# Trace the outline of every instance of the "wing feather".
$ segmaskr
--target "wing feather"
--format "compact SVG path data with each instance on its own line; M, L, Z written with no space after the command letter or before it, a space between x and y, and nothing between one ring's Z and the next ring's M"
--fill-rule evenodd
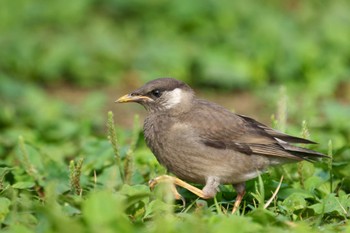
M240 152L248 155L255 154L266 156L271 156L288 159L297 160L320 157L324 157L325 155L311 150L291 145L290 143L294 143L315 144L312 141L301 138L288 135L277 131L251 118L241 115L237 115L218 105L204 100L198 100L190 114L185 115L183 121L191 122L191 126L194 131L200 138L202 143L209 147L220 149L228 149Z

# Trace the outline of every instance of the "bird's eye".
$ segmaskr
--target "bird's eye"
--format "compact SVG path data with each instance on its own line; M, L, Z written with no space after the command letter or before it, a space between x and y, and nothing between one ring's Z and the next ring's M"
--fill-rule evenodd
M160 90L156 89L151 92L151 93L154 97L159 98L162 94L162 92Z

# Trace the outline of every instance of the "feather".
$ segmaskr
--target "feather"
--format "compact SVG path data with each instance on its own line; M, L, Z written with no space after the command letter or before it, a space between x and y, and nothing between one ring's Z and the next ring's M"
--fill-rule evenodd
M289 143L316 144L309 140L288 135L275 130L251 118L242 115L238 115L231 112L218 105L202 100L197 100L197 103L189 116L194 117L190 119L184 119L191 122L191 126L201 139L201 142L207 146L219 149L228 149L242 153L247 155L256 154L264 156L270 156L278 158L294 160L310 159L313 160L319 157L327 157L324 155L314 151L289 144ZM205 111L207 114L200 114ZM201 123L206 121L206 124Z
M282 140L286 142L294 143L311 144L318 144L314 142L303 138L288 135L273 129L251 118L243 115L238 115L247 121L248 122L262 129L271 136Z

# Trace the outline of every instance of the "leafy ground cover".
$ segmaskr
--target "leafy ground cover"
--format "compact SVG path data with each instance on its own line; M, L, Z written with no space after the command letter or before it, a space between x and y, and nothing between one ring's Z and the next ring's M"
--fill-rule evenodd
M0 9L0 232L250 232L350 232L349 220L350 202L350 101L349 64L350 58L349 1L212 1L169 1L57 0L49 1L3 0ZM334 158L314 163L304 162L270 169L260 177L247 183L247 193L239 213L232 215L228 214L236 195L231 186L221 186L219 194L212 200L201 200L185 190L179 190L186 200L186 205L173 199L164 184L150 192L147 184L149 180L166 172L145 145L141 129L142 116L133 118L133 113L142 112L139 106L111 106L115 99L148 80L161 76L173 76L189 82L199 94L240 113L251 115L278 129L297 136L307 137L320 143L311 147ZM279 185L277 197L271 198Z
M304 162L271 169L259 178L248 182L248 193L245 198L241 211L233 216L229 214L235 194L231 186L222 186L216 198L208 201L201 200L185 190L179 190L186 199L186 206L174 201L166 186L160 185L153 191L149 190L147 183L150 179L166 172L159 165L152 154L145 146L142 136L139 118L135 118L134 128L124 129L114 123L124 116L119 114L114 116L101 109L105 99L94 95L77 106L65 103L52 97L34 85L26 85L2 76L1 81L2 105L0 117L1 121L0 208L1 231L6 232L120 232L188 232L192 231L215 232L230 232L234 230L241 232L306 232L321 232L349 231L348 223L350 206L349 189L350 168L348 163L350 154L348 112L350 108L327 103L325 109L314 109L318 114L313 116L313 120L303 124L288 123L283 126L273 118L275 127L285 127L289 133L312 138L320 143L315 149L334 157L333 159L317 163ZM279 193L267 207L266 204L284 176ZM296 121L308 116L302 103ZM274 99L287 99L283 91L275 95ZM282 113L285 107L281 102L277 110Z

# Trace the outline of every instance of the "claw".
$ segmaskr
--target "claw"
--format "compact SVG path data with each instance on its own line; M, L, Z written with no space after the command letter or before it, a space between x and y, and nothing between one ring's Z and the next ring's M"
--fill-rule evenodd
M149 180L148 184L151 191L153 191L155 186L159 183L154 179L150 179L152 180Z
M186 201L184 197L180 195L180 198L182 202L182 208L185 208L186 204Z
M171 185L171 190L176 200L181 200L183 204L184 207L186 203L186 202L184 198L179 194L176 188L176 185L184 188L195 194L201 198L206 199L211 198L211 197L216 194L209 195L201 190L177 178L166 175L162 175L153 179L151 179L148 183L151 190L153 190L155 186L156 185L161 182L169 182ZM214 190L216 191L216 187Z
M177 200L181 200L183 204L184 207L186 203L184 198L179 194L176 188L173 177L167 176L161 176L153 179L149 180L148 184L150 188L150 190L153 190L156 185L160 182L169 182L171 186L171 191L173 194L175 199Z

